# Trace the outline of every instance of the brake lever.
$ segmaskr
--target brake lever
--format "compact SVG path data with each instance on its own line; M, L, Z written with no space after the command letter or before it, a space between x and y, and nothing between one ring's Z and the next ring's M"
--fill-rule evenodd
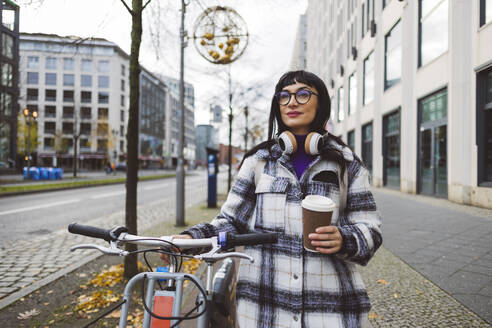
M80 244L78 245L72 246L70 249L72 252L79 249L95 249L105 254L117 256L125 256L129 254L129 252L120 249L115 247L105 247L94 244Z
M207 261L208 260L219 260L230 257L235 257L249 260L252 263L254 263L254 259L250 256L243 253L237 252L228 252L224 253L208 253L199 255L195 255L194 258L201 260Z

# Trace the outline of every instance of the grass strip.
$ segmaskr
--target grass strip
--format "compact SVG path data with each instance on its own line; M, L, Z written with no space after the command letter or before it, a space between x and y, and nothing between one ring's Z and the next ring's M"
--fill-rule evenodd
M44 191L62 189L76 188L103 185L122 183L126 182L126 177L119 178L101 179L95 180L77 181L42 184L37 184L18 186L0 186L0 196L11 194L15 193L15 194L27 192ZM139 181L144 181L175 177L174 173L170 174L166 174L145 176L139 177Z

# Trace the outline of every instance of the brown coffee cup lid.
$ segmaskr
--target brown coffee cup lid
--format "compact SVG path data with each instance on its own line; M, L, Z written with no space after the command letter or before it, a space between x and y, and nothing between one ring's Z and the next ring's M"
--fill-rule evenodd
M328 211L332 211L336 208L336 204L334 203L332 199L319 195L308 195L303 199L301 204L303 208L313 211L322 212Z

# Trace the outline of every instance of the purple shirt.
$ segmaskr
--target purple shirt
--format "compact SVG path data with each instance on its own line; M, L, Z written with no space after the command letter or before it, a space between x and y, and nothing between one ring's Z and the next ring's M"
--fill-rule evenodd
M297 144L297 151L292 156L292 163L295 169L298 179L300 179L303 173L307 168L314 158L314 156L309 155L306 153L304 145L307 135L295 135L296 140Z

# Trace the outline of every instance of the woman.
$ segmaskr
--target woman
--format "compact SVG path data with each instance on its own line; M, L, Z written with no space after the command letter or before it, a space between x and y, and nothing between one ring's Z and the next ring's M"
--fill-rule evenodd
M234 184L218 216L210 223L199 224L183 232L182 238L204 238L216 235L221 231L247 233L254 223L254 230L259 232L274 231L279 232L279 240L277 244L246 247L244 251L255 259L254 263L241 261L237 284L237 314L240 327L359 327L366 325L370 303L361 278L354 264L366 265L382 242L381 223L372 194L369 189L368 172L352 151L338 138L326 133L324 127L330 116L330 99L325 84L314 74L302 70L283 74L276 87L270 110L268 140L260 144L246 154ZM308 252L303 248L301 200L308 194L318 194L331 198L336 204L345 203L341 211L334 211L331 225L320 227L308 237L318 252ZM318 149L319 154L311 155L303 147L306 137L311 131L324 135ZM289 130L299 147L290 155L282 137L279 141L278 135ZM340 193L347 195L345 200L339 199Z

